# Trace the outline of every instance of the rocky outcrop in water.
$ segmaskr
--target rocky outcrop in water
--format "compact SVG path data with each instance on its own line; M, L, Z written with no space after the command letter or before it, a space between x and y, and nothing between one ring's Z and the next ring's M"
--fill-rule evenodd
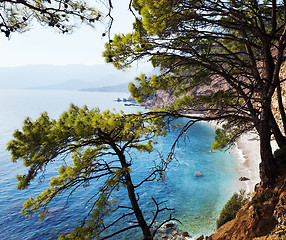
M158 231L159 240L193 240L193 239L189 234L188 232L183 232L179 229L175 223L169 222L171 223L164 224Z

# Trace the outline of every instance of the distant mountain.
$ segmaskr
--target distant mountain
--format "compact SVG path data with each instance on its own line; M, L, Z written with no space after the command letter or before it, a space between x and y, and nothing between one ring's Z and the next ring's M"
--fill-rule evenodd
M142 72L136 68L129 69L125 71L119 71L109 64L98 64L96 65L68 65L64 66L46 65L30 65L14 67L0 67L0 89L30 88L61 89L75 89L98 88L120 84L127 83L131 81Z
M128 87L129 83L125 83L123 84L116 85L110 86L109 86L98 88L90 88L82 89L79 91L83 91L98 92L128 92Z
M56 90L79 90L82 88L88 88L98 85L95 83L83 81L79 79L72 79L56 84L48 85L32 87L31 89L47 89Z

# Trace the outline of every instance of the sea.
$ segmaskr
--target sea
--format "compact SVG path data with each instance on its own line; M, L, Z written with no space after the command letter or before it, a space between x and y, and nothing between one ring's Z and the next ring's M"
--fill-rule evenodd
M129 93L92 92L53 90L8 89L10 90L0 90L0 222L0 240L49 240L56 239L61 234L66 234L72 231L87 212L90 206L86 203L95 191L92 184L88 187L79 189L73 193L67 203L65 196L60 196L50 203L48 207L49 213L43 221L39 221L36 214L31 218L25 218L20 212L22 205L27 198L34 197L47 187L50 177L56 174L59 164L55 163L48 167L44 179L34 181L32 185L26 190L16 190L15 174L23 174L27 169L19 162L14 164L10 160L10 154L6 149L7 142L11 140L13 132L21 127L25 118L37 119L46 110L51 118L58 118L62 112L68 109L71 103L80 106L86 105L90 108L98 107L102 110L110 109L115 112L122 110L127 113L147 110L137 106L125 106L123 102L113 101L119 98L129 98ZM238 188L238 180L239 176L238 163L234 152L230 150L223 152L218 151L210 152L210 148L215 136L214 127L204 123L198 123L191 127L185 134L185 138L180 141L176 149L176 159L169 165L164 181L147 182L137 190L140 197L139 203L148 221L152 218L152 212L155 208L152 196L158 203L162 202L161 207L172 208L171 212L162 212L158 218L158 222L168 218L170 214L181 222L176 222L176 227L181 231L186 231L193 237L212 234L216 229L216 221L224 204ZM173 143L177 136L178 132L174 130L169 132L167 136L159 138L153 154L133 152L132 180L137 183L151 170L155 160L160 156L166 156L170 150ZM113 238L119 240L136 240L141 238L140 230L134 230ZM118 202L128 205L128 200L124 191L118 193ZM122 222L115 226L117 230L128 225L128 222ZM177 122L183 124L187 123L188 119L181 118ZM194 176L197 171L202 172L202 177ZM114 219L119 216L112 216Z

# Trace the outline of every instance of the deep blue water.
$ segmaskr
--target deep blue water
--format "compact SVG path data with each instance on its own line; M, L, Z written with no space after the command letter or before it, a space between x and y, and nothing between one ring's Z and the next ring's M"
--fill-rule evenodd
M68 206L63 198L56 198L49 207L49 214L42 223L36 217L25 219L20 213L23 202L30 196L34 196L45 189L48 179L56 173L58 165L56 163L49 167L43 183L34 182L29 189L20 191L15 189L16 182L15 175L26 171L20 163L15 164L10 161L9 152L5 151L6 143L12 139L12 133L16 128L20 128L24 118L28 116L35 120L44 110L48 112L51 117L56 118L64 111L68 109L70 102L80 106L87 104L90 108L98 106L103 110L115 108L117 110L122 109L127 112L139 111L139 107L124 107L122 103L114 102L113 99L128 97L128 94L120 93L105 93L66 91L19 90L0 90L0 193L0 239L18 240L23 239L31 240L38 239L44 240L49 239L56 239L60 233L67 233L77 225L77 221L88 211L88 206L84 204L97 187L97 183L86 189L80 189L71 196ZM237 163L232 153L219 152L209 153L210 146L214 138L214 129L209 125L202 123L194 125L188 132L188 141L181 141L176 151L177 161L172 162L167 172L165 183L155 182L145 184L139 189L140 197L140 203L144 213L148 217L154 206L151 197L155 198L159 201L166 201L164 205L175 209L172 213L174 217L179 218L183 224L179 226L183 231L187 231L194 236L212 233L215 229L215 222L223 205L236 189L238 181ZM133 153L134 162L132 176L135 183L145 176L153 165L153 161L159 158L154 154ZM178 132L170 132L166 138L160 138L156 149L166 155L170 149ZM129 204L123 192L119 192L117 197L122 205ZM135 232L120 236L120 239L139 239ZM203 172L203 177L197 179L194 175L197 170ZM183 124L187 119L180 119ZM163 214L162 219L168 216ZM119 227L123 226L127 223L123 223Z

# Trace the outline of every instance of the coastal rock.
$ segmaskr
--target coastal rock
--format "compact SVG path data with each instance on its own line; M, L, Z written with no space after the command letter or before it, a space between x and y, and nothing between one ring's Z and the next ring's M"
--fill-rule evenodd
M245 177L241 177L240 176L239 181L246 181L251 180L249 178Z
M169 239L168 235L163 235L165 236L161 236L160 239L161 240L168 240Z
M175 235L174 235L169 238L169 240L187 240L192 239L190 235L189 237L189 233L188 236L184 236L183 234L185 233L179 234L179 233Z
M168 240L170 239L170 235L171 236L177 235L179 231L175 223L173 222L168 222L170 223L166 223L158 229L158 236L160 236L160 240L166 239L166 235Z
M175 223L171 222L163 225L158 231L159 240L193 240L192 236L187 232L183 232L178 229Z
M184 237L190 237L189 233L187 232L183 232L182 235Z
M205 240L204 235L202 235L195 240L204 240L204 238Z
M165 228L170 229L170 228L174 228L175 226L175 224L173 223L167 223L165 226Z
M183 95L177 96L175 96L173 91L169 90L159 90L155 91L151 99L149 99L145 104L149 107L147 108L154 109L165 108L173 105L178 98L179 100L182 96L187 95L192 95L196 98L203 95L209 94L215 91L228 89L228 85L224 79L218 76L214 76L213 79L209 85L199 86L192 91L188 92ZM185 113L189 113L196 114L205 113L204 108L203 106L195 106L191 109L187 110L188 111Z
M178 98L174 95L173 91L167 90L158 90L154 92L152 99L149 100L145 103L152 109L154 109L165 108L173 105Z
M202 177L204 175L200 172L202 171L198 171L195 173L195 177Z

